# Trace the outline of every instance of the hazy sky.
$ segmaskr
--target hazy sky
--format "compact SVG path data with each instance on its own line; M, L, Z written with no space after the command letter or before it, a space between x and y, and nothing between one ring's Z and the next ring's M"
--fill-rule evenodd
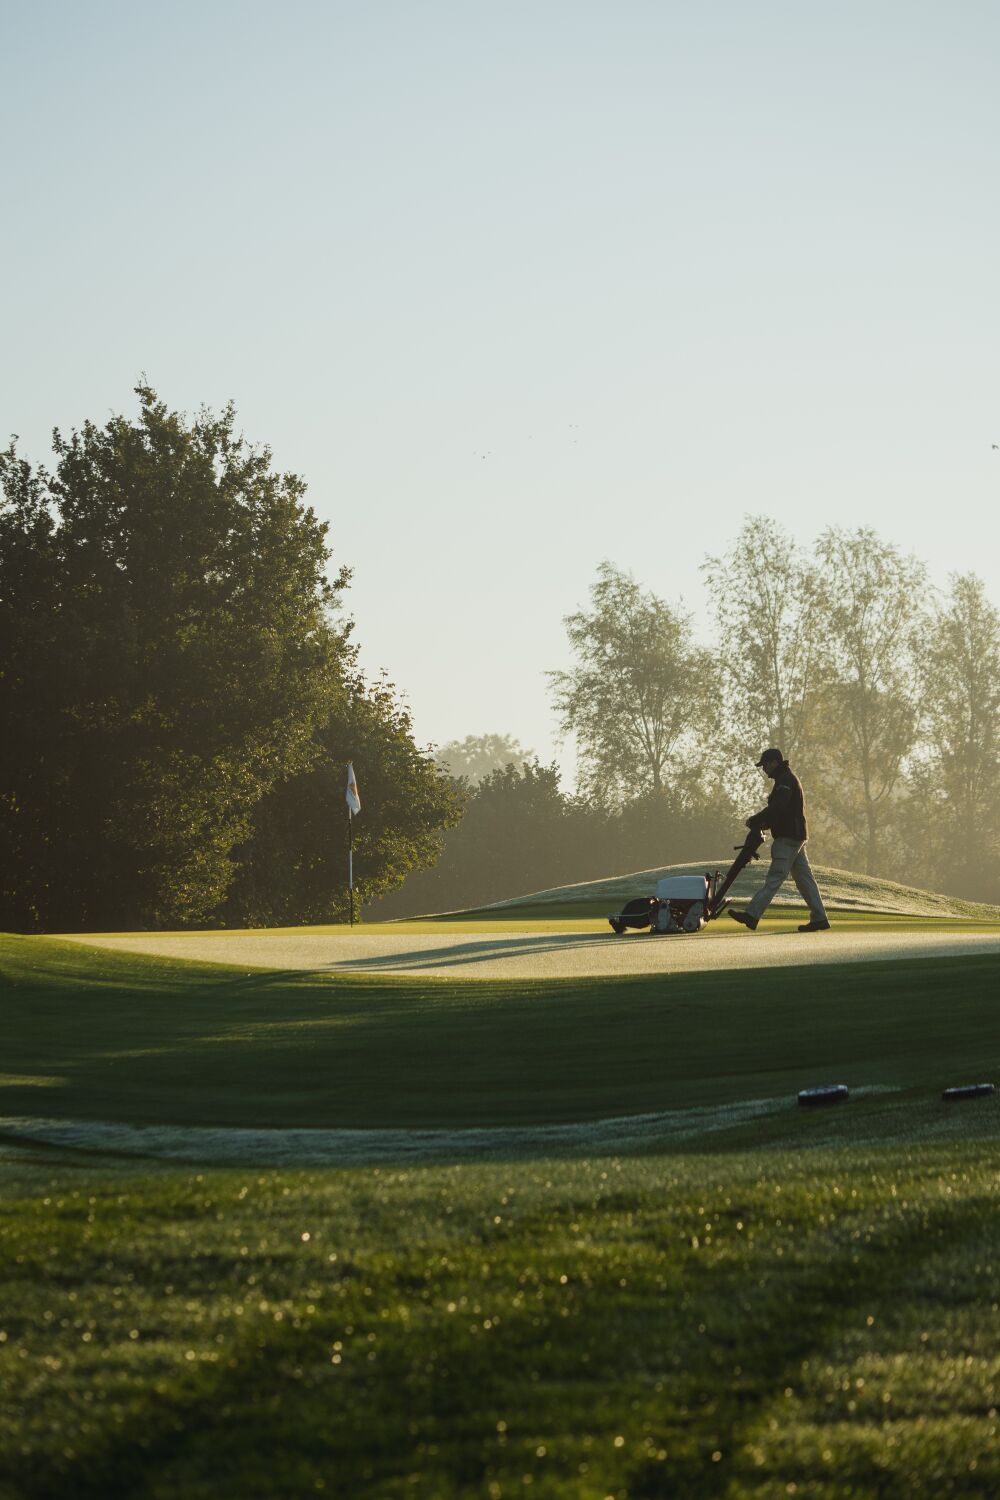
M807 542L827 524L869 525L930 561L936 579L974 567L1000 603L1000 365L999 8L994 2L685 0L294 3L0 2L0 116L4 165L0 435L17 432L27 457L47 458L49 429L135 409L131 389L141 372L178 408L235 401L245 431L309 481L311 504L330 522L336 560L354 568L351 602L368 670L384 667L408 695L422 742L496 730L552 755L553 723L542 672L568 664L561 617L581 603L604 556L668 599L684 598L708 622L698 563L733 538L747 513L769 513Z

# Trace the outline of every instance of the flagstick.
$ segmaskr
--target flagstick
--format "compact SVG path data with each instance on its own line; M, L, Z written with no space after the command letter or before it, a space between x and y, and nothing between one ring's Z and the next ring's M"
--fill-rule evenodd
M349 883L350 917L350 926L353 927L354 923L353 867L353 813L349 807L348 816L349 842L348 869Z

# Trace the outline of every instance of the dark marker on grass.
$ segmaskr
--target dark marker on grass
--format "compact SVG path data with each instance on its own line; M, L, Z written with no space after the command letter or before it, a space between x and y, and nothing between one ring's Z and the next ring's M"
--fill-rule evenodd
M797 1101L800 1106L810 1107L833 1104L845 1100L849 1097L849 1090L846 1085L839 1084L811 1088L798 1092Z

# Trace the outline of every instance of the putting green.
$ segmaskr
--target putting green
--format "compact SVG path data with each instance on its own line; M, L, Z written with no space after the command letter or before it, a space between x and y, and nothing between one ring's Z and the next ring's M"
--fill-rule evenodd
M255 968L324 973L416 974L428 977L503 980L609 978L681 974L713 970L765 969L878 960L921 959L1000 951L1000 923L834 913L833 931L802 935L797 930L799 915L783 912L767 919L754 934L723 917L698 934L659 936L635 932L619 937L593 919L577 922L410 924L317 930L111 934L79 936L72 941L115 951Z

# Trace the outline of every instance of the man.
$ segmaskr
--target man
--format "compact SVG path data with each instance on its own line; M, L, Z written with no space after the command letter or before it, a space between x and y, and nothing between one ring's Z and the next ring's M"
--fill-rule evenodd
M756 929L762 915L789 874L809 908L810 920L797 928L799 932L829 931L830 926L819 890L809 864L805 846L808 835L803 790L779 748L772 747L765 750L756 764L774 783L765 808L746 820L746 827L761 831L769 829L772 835L771 864L762 886L741 913L730 908L729 916L752 931Z

